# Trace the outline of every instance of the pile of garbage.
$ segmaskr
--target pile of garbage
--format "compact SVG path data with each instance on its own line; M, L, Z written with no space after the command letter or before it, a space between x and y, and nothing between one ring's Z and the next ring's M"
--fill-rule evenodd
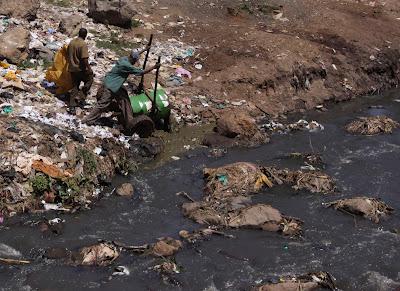
M222 198L232 196L245 195L261 191L264 186L271 187L284 184L292 185L295 190L307 190L313 193L320 193L327 194L334 193L336 189L335 182L331 177L320 171L306 171L298 170L280 169L273 167L263 167L250 163L241 162L227 165L217 168L205 168L203 171L206 181L205 194L215 198Z
M355 198L343 199L339 200L326 204L327 207L333 207L334 209L339 210L347 214L355 215L359 215L374 222L375 223L379 223L380 220L388 217L394 210L393 208L389 206L378 198L360 197L353 197Z
M125 149L113 139L87 139L79 133L72 131L64 131L57 127L39 123L33 123L26 119L18 117L0 116L1 135L0 142L0 175L1 192L0 199L0 212L5 218L26 211L50 210L71 211L77 208L86 207L96 198L102 189L101 184L111 179L121 161L121 154Z
M396 121L388 117L384 116L374 116L370 117L361 117L356 120L351 122L344 128L350 133L355 134L368 135L385 134L392 133L396 129L400 127L400 124Z
M261 285L256 287L251 290L255 291L293 291L298 291L300 290L305 291L309 291L322 289L337 290L333 276L326 272L315 272L302 275L294 276L287 276L279 278L278 282L273 282Z
M272 187L273 183L269 179L263 172L261 167L251 163L241 162L237 163L231 164L218 168L206 168L202 171L206 180L206 185L204 189L205 194L212 197L221 199L233 196L245 195L258 192L265 186Z
M276 185L288 184L297 190L305 189L314 193L333 193L336 189L333 179L324 173L317 171L294 171L287 169L279 169L272 167L263 167L247 162L239 162L216 168L205 168L203 171L206 184L204 188L204 197L202 201L194 201L188 194L184 195L192 202L182 204L183 214L197 223L215 227L220 231L219 227L240 228L252 228L281 233L293 237L301 235L303 222L299 219L281 214L281 212L270 205L262 204L251 205L250 195L260 192L265 187L272 187ZM207 234L201 232L190 234L183 231L182 236L186 239L196 240L213 233L209 230Z
M248 200L243 197L236 197L222 201L217 200L185 203L182 206L183 214L197 223L214 226L237 228L250 228L282 233L282 234L294 237L300 235L302 231L301 225L304 223L299 219L282 215L279 210L265 204L247 205Z

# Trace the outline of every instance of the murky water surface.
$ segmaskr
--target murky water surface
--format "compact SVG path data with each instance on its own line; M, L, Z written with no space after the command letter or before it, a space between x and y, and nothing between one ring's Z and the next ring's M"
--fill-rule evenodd
M130 178L137 188L136 197L132 200L111 196L105 198L95 205L93 210L73 215L45 214L46 219L60 217L66 220L66 226L62 235L55 237L43 237L38 228L30 225L29 221L38 221L43 216L26 216L10 220L0 227L0 245L5 244L20 252L24 258L33 259L33 264L26 266L10 266L0 265L0 290L82 290L91 289L114 290L244 290L258 282L287 274L298 274L322 270L330 272L337 280L338 287L343 290L379 290L385 280L400 281L400 236L391 231L400 227L400 129L391 135L366 137L349 135L342 128L347 122L359 116L385 114L400 121L400 103L396 102L399 94L394 92L383 97L366 97L354 102L335 105L325 113L309 113L305 118L317 120L325 126L325 130L318 133L301 132L273 137L272 142L259 148L230 150L226 157L212 159L205 148L182 156L181 160L169 163L157 169L143 171ZM304 238L296 240L286 238L277 234L255 230L229 230L237 239L216 237L195 246L187 246L175 256L177 264L182 267L182 273L174 276L181 286L168 285L150 268L158 263L158 259L125 253L112 266L103 268L67 266L58 261L44 260L42 256L44 249L51 247L67 247L73 250L96 242L100 239L121 241L127 244L136 245L154 241L157 237L168 236L177 238L180 229L193 230L199 226L183 217L179 206L186 200L174 194L180 191L187 191L196 199L201 199L203 183L201 171L206 166L213 167L237 161L248 161L266 165L274 165L298 168L302 163L281 158L289 152L320 152L327 164L325 171L336 178L341 193L326 196L295 191L288 187L276 187L253 197L254 202L268 203L288 215L301 218L304 222ZM397 210L389 219L378 225L360 218L356 218L322 207L322 203L356 195L367 195L380 197ZM130 276L116 277L109 279L116 265L124 265L130 269ZM382 105L382 108L371 108L370 105Z

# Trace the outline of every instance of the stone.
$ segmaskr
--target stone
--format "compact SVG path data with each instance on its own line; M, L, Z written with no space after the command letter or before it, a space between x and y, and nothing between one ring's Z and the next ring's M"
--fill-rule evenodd
M132 19L136 12L133 7L133 4L128 1L106 0L88 0L88 7L89 11L88 16L94 19L94 21L106 24L118 26L124 28L131 28L132 23Z
M66 15L61 17L61 20L59 24L58 30L62 33L66 34L71 37L77 35L81 26L82 20L83 22L83 17L82 17L78 15Z
M40 7L40 0L25 0L22 2L19 0L0 0L0 13L1 15L5 15L9 17L20 18L24 18L30 21L36 19L37 12Z
M127 197L132 197L134 193L134 187L129 183L125 183L123 184L117 188L116 193L118 196Z
M153 245L152 250L153 255L159 257L165 257L174 255L178 250L182 248L182 243L180 240L176 240L172 238L160 238L158 242Z
M0 59L7 59L7 61L14 64L18 64L27 59L28 55L28 50L30 38L30 34L28 30L20 27L16 27L9 29L4 33L0 36Z
M238 136L250 137L258 132L258 128L256 124L255 120L245 113L240 111L226 111L220 115L217 121L217 132L222 135L230 138L234 138Z
M255 120L245 112L237 110L234 111L231 110L227 111L223 111L219 116L217 120L217 125L215 129L216 132L221 135L229 138L236 139L240 144L249 146L258 145L269 141L269 137L262 133L258 127Z

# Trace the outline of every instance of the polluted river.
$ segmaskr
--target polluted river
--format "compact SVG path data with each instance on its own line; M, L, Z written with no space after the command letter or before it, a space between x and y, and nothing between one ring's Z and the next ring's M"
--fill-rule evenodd
M90 289L113 290L248 290L263 283L279 281L281 276L291 276L323 271L333 275L338 290L397 290L400 277L400 218L398 212L400 208L400 170L400 129L390 134L368 136L352 135L343 130L346 124L358 117L384 115L397 120L400 115L399 91L394 91L381 96L367 96L351 102L328 105L328 112L311 112L289 116L294 121L300 119L315 120L324 126L324 130L316 132L301 131L273 135L270 143L254 148L233 148L222 157L213 157L206 147L183 153L179 160L166 162L162 166L141 168L131 177L115 177L113 184L130 181L135 187L134 198L130 199L110 195L115 186L107 187L102 199L93 205L91 210L68 214L52 212L19 215L4 222L0 227L0 258L5 254L29 260L29 265L0 265L0 290L85 290ZM296 190L286 185L263 189L260 193L251 195L251 204L261 203L272 205L286 215L298 218L304 222L302 236L291 238L278 233L252 229L221 229L225 235L214 235L193 243L183 242L183 246L173 257L167 258L138 254L127 249L121 251L120 256L108 266L74 266L61 259L50 259L45 256L46 250L57 248L77 249L104 241L117 241L126 245L139 246L167 236L178 240L180 230L193 231L203 227L183 215L181 205L189 200L178 193L183 191L196 201L203 198L204 181L202 172L205 167L217 167L236 162L249 162L264 166L298 169L305 164L301 159L287 159L287 153L320 153L324 163L323 171L335 179L338 190L331 194L312 193L306 190ZM378 223L327 207L323 204L340 199L359 196L377 197L395 209L392 214ZM38 229L38 221L59 218L66 221L60 234L43 235ZM164 275L154 270L155 266L167 261L175 262L177 269L173 274ZM123 266L124 273L115 273L118 266Z

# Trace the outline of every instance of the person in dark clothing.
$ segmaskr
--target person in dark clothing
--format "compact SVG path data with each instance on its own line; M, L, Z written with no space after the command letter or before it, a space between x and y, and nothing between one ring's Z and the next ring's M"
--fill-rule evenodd
M88 61L89 57L88 48L87 44L85 42L87 35L87 31L85 28L81 28L79 31L78 37L74 39L69 43L67 52L68 62L68 71L70 72L74 86L70 93L70 98L69 102L70 110L72 113L75 111L75 107L85 100L88 94L93 83L93 72L90 66ZM80 85L82 81L84 85L81 92L80 90Z
M141 54L149 49L149 47L147 47L139 52L132 51L129 57L123 57L119 59L112 69L106 76L102 85L97 92L97 104L88 115L81 121L89 125L93 125L98 121L102 114L102 113L111 111L119 113L118 120L121 126L125 129L129 127L133 119L133 114L127 90L123 85L129 76L129 75L142 76L161 66L158 64L146 70L143 70L134 66L139 59Z

